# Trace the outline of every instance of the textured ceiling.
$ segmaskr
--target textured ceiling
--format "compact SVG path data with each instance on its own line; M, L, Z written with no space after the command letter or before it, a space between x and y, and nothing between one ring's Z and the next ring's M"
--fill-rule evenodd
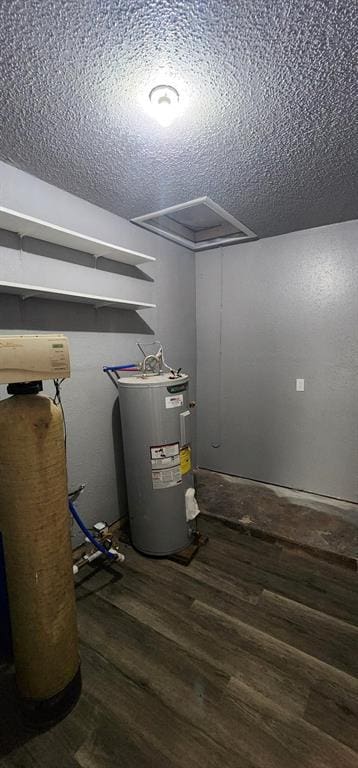
M358 217L357 159L358 89L357 85L358 7L356 0L99 0L5 0L0 5L0 158L116 213L129 218L208 194L260 236L264 236ZM177 86L185 111L171 127L164 129L145 113L143 105L152 86L165 81Z

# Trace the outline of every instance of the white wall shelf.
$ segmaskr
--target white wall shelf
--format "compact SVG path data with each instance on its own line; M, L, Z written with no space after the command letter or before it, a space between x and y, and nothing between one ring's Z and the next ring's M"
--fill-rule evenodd
M156 308L155 304L101 296L49 288L32 285L0 281L0 293L14 294L19 296L23 299L36 298L67 301L88 304L92 305L96 308L109 307L120 309L138 310L150 308Z
M96 257L103 257L124 263L135 265L142 263L156 261L155 257L150 256L113 244L108 243L41 220L0 206L0 228L17 233L21 237L25 236L88 253Z

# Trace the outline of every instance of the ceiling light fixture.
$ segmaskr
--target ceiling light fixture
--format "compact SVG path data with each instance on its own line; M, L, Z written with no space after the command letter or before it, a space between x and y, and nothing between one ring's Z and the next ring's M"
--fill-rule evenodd
M179 93L173 86L165 85L158 85L151 90L149 94L149 98L151 106L151 115L164 127L168 127L175 119L178 113L179 97Z

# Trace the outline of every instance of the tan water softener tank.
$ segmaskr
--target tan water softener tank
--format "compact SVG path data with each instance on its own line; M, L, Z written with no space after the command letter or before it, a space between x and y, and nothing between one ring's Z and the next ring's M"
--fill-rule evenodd
M13 650L18 690L26 717L35 724L44 725L55 722L66 714L76 704L81 687L69 519L66 462L62 411L51 399L39 393L43 378L63 378L69 376L68 342L65 337L58 335L42 336L0 337L0 383L10 383L8 391L11 396L0 401L0 524L10 615Z

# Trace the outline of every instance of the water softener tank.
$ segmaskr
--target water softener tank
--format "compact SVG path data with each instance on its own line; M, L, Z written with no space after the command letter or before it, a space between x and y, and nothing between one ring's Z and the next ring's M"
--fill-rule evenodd
M78 697L80 689L79 660L67 495L67 482L62 414L58 406L44 395L28 394L17 394L0 402L0 528L6 576L17 684L28 717L36 723L54 722L70 710Z
M189 376L183 375L176 377L162 373L154 376L133 376L118 379L118 384L127 485L130 526L132 542L137 549L149 555L160 556L170 555L190 545L193 540L195 523L190 519L190 505L194 496L191 456L191 414L189 406Z

